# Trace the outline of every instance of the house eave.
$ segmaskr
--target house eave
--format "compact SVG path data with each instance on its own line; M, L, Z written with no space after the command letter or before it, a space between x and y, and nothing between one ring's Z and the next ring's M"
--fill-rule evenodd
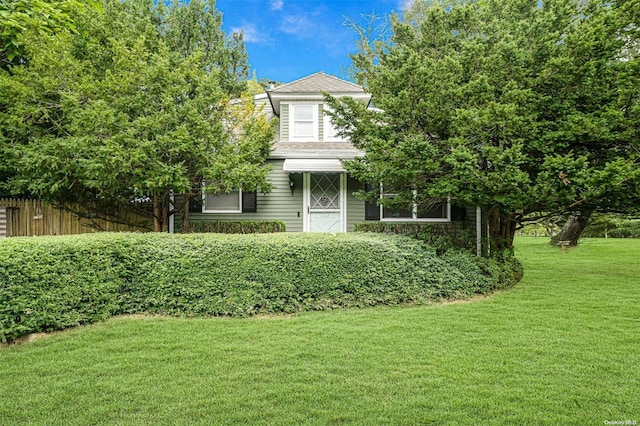
M345 151L334 151L330 152L314 151L300 151L296 152L272 152L268 158L273 160L294 159L329 159L350 160L361 157L365 154L361 152Z
M295 93L275 93L268 91L267 94L273 110L276 116L280 118L280 106L282 103L286 104L301 101L323 101L325 95L316 92L312 93L305 92ZM360 101L368 105L371 100L371 95L367 93L339 92L332 92L330 95L336 98L345 97L350 97L355 100Z

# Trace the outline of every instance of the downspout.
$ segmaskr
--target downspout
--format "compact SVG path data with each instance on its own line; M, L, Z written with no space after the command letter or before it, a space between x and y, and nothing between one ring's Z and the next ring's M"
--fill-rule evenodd
M481 209L478 205L476 208L476 250L477 256L482 256L482 211Z

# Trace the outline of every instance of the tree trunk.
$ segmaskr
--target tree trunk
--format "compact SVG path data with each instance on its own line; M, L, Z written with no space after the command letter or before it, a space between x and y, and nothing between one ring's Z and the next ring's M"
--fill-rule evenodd
M593 212L590 210L585 210L569 217L569 218L560 232L551 239L551 244L556 245L560 241L569 241L569 246L577 246L581 235L588 223L589 219Z
M161 206L162 222L162 232L167 231L168 231L169 217L169 208L170 204L168 195L163 195L162 200Z
M515 215L502 213L498 207L494 206L488 210L487 218L489 227L489 240L491 253L497 253L505 249L512 247L516 231L516 226Z
M154 223L154 232L163 232L163 219L162 204L160 200L160 195L156 192L154 192L152 198L153 213Z
M188 194L184 194L184 200L182 208L182 233L189 233L190 231L189 213L189 207L191 195L187 193Z

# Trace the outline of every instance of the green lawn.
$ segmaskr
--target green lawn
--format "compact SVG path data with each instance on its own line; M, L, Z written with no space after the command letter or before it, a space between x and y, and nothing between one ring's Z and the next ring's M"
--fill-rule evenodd
M606 240L588 239L565 255L542 238L519 238L516 243L517 253L525 265L525 278L515 288L479 301L432 306L388 307L245 319L117 318L107 322L55 334L41 340L0 350L0 424L104 425L155 424L337 424L566 425L603 424L607 421L640 420L640 240Z

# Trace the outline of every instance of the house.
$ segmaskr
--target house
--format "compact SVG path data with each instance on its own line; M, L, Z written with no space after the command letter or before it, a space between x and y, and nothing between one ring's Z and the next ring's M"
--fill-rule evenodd
M371 96L358 85L320 72L271 89L255 97L255 101L269 117L278 117L279 121L273 150L267 160L272 167L270 178L274 188L270 194L252 193L244 194L239 191L218 195L204 194L202 205L190 213L191 222L214 220L279 220L285 222L287 231L298 232L352 232L356 223L368 220L402 223L435 223L448 224L457 219L468 225L475 221L475 212L471 209L455 209L446 202L427 211L410 210L392 211L372 203L366 203L352 195L364 185L347 175L340 160L351 159L363 154L346 141L338 136L328 116L324 114L323 91L337 97L348 96L366 104L370 104ZM386 193L382 196L394 196Z

